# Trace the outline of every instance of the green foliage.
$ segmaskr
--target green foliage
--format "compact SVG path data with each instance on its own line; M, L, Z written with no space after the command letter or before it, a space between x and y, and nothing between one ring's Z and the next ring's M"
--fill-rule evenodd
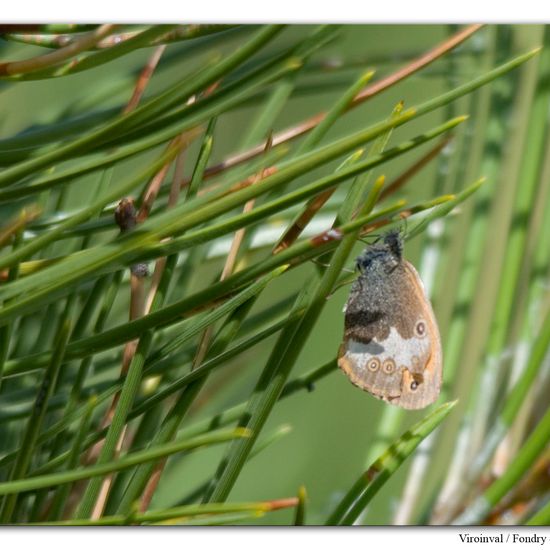
M6 221L0 231L0 523L78 525L277 523L290 524L455 523L547 522L548 411L550 303L546 298L550 251L543 236L550 233L549 152L546 114L550 97L550 31L541 25L527 36L523 27L431 27L423 38L415 27L180 25L45 25L15 32L3 25L0 77L7 118L0 141L0 205ZM434 409L413 414L374 400L335 375L337 347L342 332L341 291L363 236L392 225L403 227L437 313L444 347L444 389ZM323 448L349 448L327 467L314 434L321 433ZM17 94L53 94L49 101L24 105ZM368 33L384 31L383 51L375 51ZM392 40L404 40L397 69Z

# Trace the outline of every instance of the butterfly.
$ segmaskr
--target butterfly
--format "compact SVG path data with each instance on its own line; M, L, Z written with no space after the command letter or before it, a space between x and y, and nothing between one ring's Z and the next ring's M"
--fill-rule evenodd
M399 230L392 230L384 235L380 242L369 245L356 260L356 266L360 273L351 288L345 311L344 339L339 351L338 365L356 386L389 403L407 409L421 409L431 404L438 398L442 377L442 352L439 330L433 310L416 269L403 258L403 239Z

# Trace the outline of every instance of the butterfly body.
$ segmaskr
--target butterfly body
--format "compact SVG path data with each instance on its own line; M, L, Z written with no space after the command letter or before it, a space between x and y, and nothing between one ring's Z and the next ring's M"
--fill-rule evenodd
M384 237L383 242L371 245L356 259L360 274L352 286L345 312L344 340L340 349L338 364L355 385L392 404L409 409L423 408L436 400L440 392L442 367L442 352L437 322L419 276L414 267L402 257L402 241L398 232L390 232Z

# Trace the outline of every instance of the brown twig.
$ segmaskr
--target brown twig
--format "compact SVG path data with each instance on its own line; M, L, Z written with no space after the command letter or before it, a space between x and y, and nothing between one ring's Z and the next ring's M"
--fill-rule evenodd
M358 104L374 96L415 73L432 63L459 45L484 26L480 24L472 24L458 32L407 65L399 70L378 82L374 83L358 94L354 100L354 103Z
M297 506L299 502L299 497L290 497L288 498L283 498L269 501L265 502L266 508L271 511Z
M432 149L386 186L380 196L380 200L383 200L396 192L400 189L415 175L423 168L439 155L439 154L448 144L453 138L452 136L446 136Z
M185 150L182 150L176 160L176 164L168 201L168 208L174 207L177 203L180 193L183 176ZM140 505L140 510L146 510L155 491L162 472L164 462L160 462L156 467L145 489ZM161 278L166 265L166 259L164 256L156 261L154 274L147 301L145 308L145 312L149 312L160 283ZM152 203L156 197L160 188L160 184L156 186L151 185L145 194L142 206L138 215L138 221L143 221L148 216ZM216 89L218 83L214 83L203 94L208 95ZM194 96L188 99L188 103L193 103L196 99ZM185 133L173 140L184 139Z
M145 192L138 212L136 218L138 224L143 223L148 218L154 203L157 197L163 182L172 162L171 160L170 162L165 164L161 169L152 179ZM168 147L172 147L178 142L173 141Z
M336 188L332 188L324 191L309 201L303 211L283 234L274 248L274 253L277 253L286 248L297 239L315 215L335 192ZM381 201L400 189L417 173L439 154L444 147L450 142L452 136L445 138L431 150L412 165L408 169L386 186L380 197Z
M136 213L131 199L123 199L115 213L115 218L124 217L126 231L131 230L139 223L145 220L172 161L164 165L161 169L152 179L145 194L149 201L143 201L140 211ZM145 297L144 276L149 274L147 269L138 268L143 264L132 266L130 276L130 298L129 321L135 320L145 315ZM91 516L93 520L101 517L114 477L112 473L104 479ZM126 343L123 351L120 375L122 377L127 373L136 351L139 339L135 339ZM116 392L102 422L102 428L111 423L120 398L120 392ZM115 451L115 457L119 454L126 436L127 425L123 429ZM130 203L133 210L129 216L125 211L124 216L119 215L121 211L127 210ZM97 443L101 449L103 441ZM122 231L124 227L119 224Z
M0 63L0 76L7 76L20 75L29 73L56 65L92 47L116 29L118 25L102 25L95 30L83 36L69 45L58 50L36 57L21 61L17 61Z
M226 196L245 188L253 184L257 181L257 176L258 175L254 174L239 182L234 185L228 190L220 196ZM220 186L216 184L205 188L198 191L197 195L200 196L211 192ZM277 167L273 166L264 169L264 177L270 176L277 172ZM182 182L182 185L186 184L189 182L186 180Z
M180 192L180 184L183 177L184 161L186 151L184 149L178 156L176 160L174 175L170 189L167 208L171 208L177 204ZM166 263L166 258L162 257L156 261L148 296L146 306L146 312L149 312L158 288Z
M132 266L130 276L130 298L129 321L143 317L145 304L143 279L147 272L145 264L145 271L136 268L136 266ZM137 215L133 201L127 198L120 201L115 212L115 220L123 233L133 230L137 224ZM113 479L112 474L104 478L91 515L91 519L97 519L101 517ZM123 353L121 371L120 376L125 376L137 349L138 339L126 343ZM120 398L120 391L113 396L111 403L102 420L102 427L111 424ZM115 457L119 454L125 439L127 426L124 426L115 449ZM96 445L95 453L99 452L103 444L103 440ZM158 173L153 179L157 179Z
M245 228L241 228L236 231L234 236L219 281L223 281L233 273L237 259L238 253L245 235ZM160 480L166 462L165 460L158 463L155 468L145 487L138 511L143 512L147 510ZM213 331L213 326L209 326L202 333L191 367L192 370L199 366L203 361L207 353L212 339ZM266 177L269 170L264 168L254 179L251 184L256 183ZM252 199L247 202L243 208L243 213L251 212L256 199ZM272 140L268 137L266 147L269 148Z
M335 187L324 191L308 202L304 210L295 221L283 234L274 248L273 253L275 254L289 247L300 235L314 216L333 194L335 191Z
M184 151L177 157L175 170L170 192L168 204L169 208L175 206L179 197L184 166ZM147 509L154 494L162 473L164 462L157 465L144 491L140 504L140 512ZM146 310L149 311L160 282L160 280L166 264L166 257L158 259L155 265L155 269L146 307Z
M348 110L355 107L415 73L432 63L448 52L455 48L480 29L484 25L472 24L463 29L395 72L383 79L368 86L354 98ZM273 140L274 147L303 135L318 125L326 117L326 112L321 112L292 127L274 135ZM209 167L205 170L205 178L213 177L221 172L245 162L261 154L265 149L265 143L261 143L245 152L229 157L217 165Z
M139 103L146 87L149 82L160 59L166 47L165 44L157 47L140 73L131 98L123 112L125 114L135 109Z
M122 232L131 231L148 216L154 200L171 163L170 161L163 166L152 179L145 194L145 198L138 213L131 199L122 199L115 212L115 219ZM130 300L129 321L142 317L145 312L145 293L143 279L147 272L146 265L144 270L136 266L132 266L130 278ZM152 55L138 77L132 96L123 112L127 113L136 108L163 52L162 48L157 48ZM101 517L113 479L113 475L109 475L104 479L92 513L93 520ZM121 371L121 377L126 373L133 358L137 347L138 339L126 343L123 353ZM101 428L110 425L121 394L117 391L101 423ZM87 460L89 461L99 453L105 440L100 440L88 453ZM125 439L127 425L124 426L115 451L115 456L118 455ZM178 137L169 144L168 148L181 146L184 138Z
M172 181L169 193L167 208L172 208L177 204L182 186L184 166L184 161L186 152L183 148L176 158L174 175ZM145 312L149 312L160 282L166 263L166 257L157 259L148 296ZM154 201L160 189L160 185L161 181L156 185L151 184L145 193L138 217L138 223L140 223L148 217ZM177 146L179 141L189 139L189 131L175 138L170 146ZM205 96L211 94L217 87L219 83L215 82L204 93ZM190 104L197 100L193 95L186 103Z
M239 250L243 241L246 229L241 227L235 233L220 277L220 281L224 280L233 273L235 266ZM210 343L213 327L209 326L203 333L199 347L192 364L192 369L196 368L203 361ZM252 185L257 183L266 177L272 172L268 169L262 169L260 173L251 181ZM243 214L250 212L253 208L255 203L255 199L251 199L245 203L243 210ZM268 151L272 144L272 136L267 138L265 152Z

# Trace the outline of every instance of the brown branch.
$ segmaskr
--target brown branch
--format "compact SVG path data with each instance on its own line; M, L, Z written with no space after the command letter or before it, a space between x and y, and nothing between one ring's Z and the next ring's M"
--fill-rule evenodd
M380 200L383 200L403 187L409 180L434 159L435 159L444 148L453 138L452 136L445 136L435 147L413 164L404 172L387 185L380 196Z
M303 231L307 225L315 215L334 193L337 188L331 188L324 191L309 201L303 211L298 217L283 234L274 248L273 253L275 254L289 247L299 236Z
M432 63L462 43L484 25L474 24L468 26L442 42L427 52L385 78L368 86L355 97L348 110L355 107L415 73ZM326 116L326 112L321 112L296 125L273 136L273 146L277 146L300 136L315 128ZM265 148L265 142L242 153L229 157L217 165L209 167L205 170L205 178L211 177L223 171L245 162L261 154Z
M163 166L155 175L152 179L146 190L140 207L137 216L137 223L139 224L144 222L148 218L154 202L159 192L163 182L173 160L171 160ZM173 147L175 142L172 142L168 147Z
M177 203L180 193L183 176L185 150L182 150L176 160L176 164L168 201L168 208L174 207ZM165 268L166 262L166 257L158 259L155 264L155 269L144 312L149 312L160 283L161 278ZM145 489L140 505L140 510L147 509L158 484L163 469L164 461L157 465ZM145 194L138 218L138 222L144 221L148 216L153 202L158 194L160 187L161 180L155 185L152 183ZM176 145L181 141L187 138L189 132L185 132L173 140L172 145ZM209 94L216 88L217 82L204 92L205 96ZM194 96L188 99L188 103L194 102L196 98Z
M298 505L299 501L298 497L290 497L288 498L283 498L265 502L266 508L271 511L282 509L290 507L294 507Z
M181 189L180 184L183 177L185 150L177 156L174 175L170 191L168 203L168 208L174 207L177 203ZM161 476L163 470L164 462L160 462L156 467L144 491L140 505L140 510L142 511L147 509L153 496ZM156 262L146 306L146 311L149 312L158 288L166 263L166 257L161 257Z
M324 191L309 201L303 211L283 234L274 249L275 254L286 248L296 240L310 221L335 192L336 188L332 188ZM437 157L443 148L452 140L452 136L447 136L431 150L412 165L404 172L389 184L386 186L379 199L383 200L403 187L409 180L432 160Z
M452 36L410 63L401 69L378 82L371 85L357 95L354 100L355 105L362 103L364 100L369 99L400 81L401 81L429 65L450 51L455 48L484 26L480 24L472 24Z
M122 232L130 231L148 216L154 200L170 165L171 160L162 167L152 179L145 194L144 200L139 212L136 212L132 199L122 199L115 213L115 219ZM144 273L140 273L138 269L131 269L130 282L131 289L130 298L129 320L131 321L145 315L145 294L143 278ZM138 77L132 96L124 111L126 113L136 108L163 52L162 48L157 48L152 55ZM92 519L98 519L102 515L114 476L114 473L104 478L100 491L92 512ZM121 377L126 374L136 351L138 339L126 343L124 348L121 369ZM101 423L102 428L112 423L113 416L120 398L120 391L114 395ZM98 454L104 444L104 440L100 440L90 451L87 457L88 461ZM115 452L117 457L126 438L127 426L125 426L119 438ZM168 150L172 147L181 147L184 140L178 137L168 145Z
M115 219L120 212L121 205L131 204L132 212L130 216L124 215L126 228L119 223L122 231L132 230L138 223L144 221L147 217L151 207L170 165L171 161L163 166L151 180L145 195L148 200L144 200L140 212L136 213L131 199L123 199L115 213ZM148 274L145 263L145 270L135 269L137 266L132 266L130 276L130 298L129 321L135 320L145 315L145 299L144 276ZM92 512L91 519L97 519L101 517L114 477L113 473L104 478L100 491ZM138 338L124 344L120 376L125 376L135 355L139 340ZM120 390L114 396L102 422L102 427L110 425L120 398ZM115 457L119 454L126 436L127 426L124 426L115 450ZM103 446L104 439L98 445L96 452Z
M180 183L183 177L185 150L183 150L178 156L176 160L174 175L171 184L167 208L171 208L177 204L180 192ZM158 288L166 263L166 257L162 257L156 261L146 305L146 312L149 312Z
M223 281L233 273L237 259L238 253L245 235L245 228L240 228L235 233L219 281ZM143 512L147 510L160 480L166 461L167 460L163 460L156 465L154 470L146 485L139 507L139 511ZM212 325L203 330L191 367L191 371L201 364L206 356L212 339L213 331ZM257 183L267 176L269 170L263 169L255 178L252 184ZM248 200L243 208L243 213L250 212L254 206L255 199ZM271 144L271 137L267 137L266 153Z
M131 98L123 112L125 114L135 109L140 101L147 85L166 47L165 44L157 47L140 73Z

